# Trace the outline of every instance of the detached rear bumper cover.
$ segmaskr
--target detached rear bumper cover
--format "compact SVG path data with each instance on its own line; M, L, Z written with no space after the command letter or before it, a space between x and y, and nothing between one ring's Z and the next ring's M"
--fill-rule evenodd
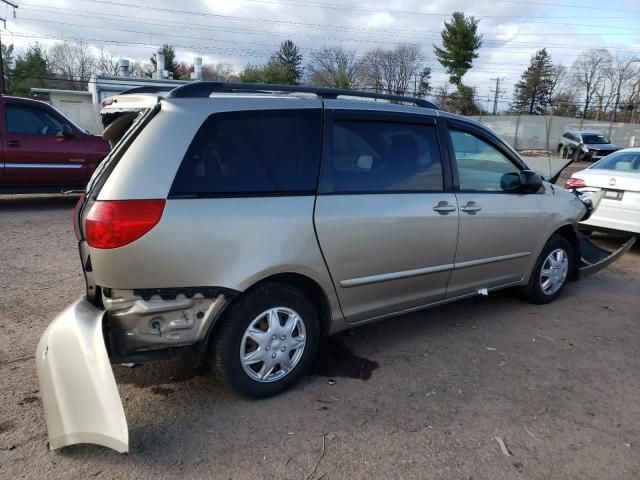
M36 354L36 365L51 450L72 444L87 443L102 445L123 453L128 451L128 427L102 333L103 310L98 309L82 297L56 317L46 330L39 342Z

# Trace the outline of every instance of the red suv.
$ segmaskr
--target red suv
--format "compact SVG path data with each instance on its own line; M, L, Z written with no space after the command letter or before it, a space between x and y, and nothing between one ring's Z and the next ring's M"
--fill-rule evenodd
M0 131L2 150L0 161L0 192L11 193L56 192L67 190L84 188L96 167L109 151L109 144L102 138L88 133L77 126L50 105L34 100L0 95Z

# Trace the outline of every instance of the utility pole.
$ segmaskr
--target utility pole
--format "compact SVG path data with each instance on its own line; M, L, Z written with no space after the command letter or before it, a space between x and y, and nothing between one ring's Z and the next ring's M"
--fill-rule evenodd
M0 94L6 94L5 82L4 67L4 62L2 56L2 50L1 35L0 37ZM7 0L0 0L1 2L14 8L14 19L15 17L15 11L18 7L17 5ZM4 28L6 28L6 18L0 18L4 25Z
M497 113L498 105L498 99L500 91L500 83L501 79L502 78L498 77L490 80L494 80L496 81L496 85L494 93L493 114L494 115L498 114Z

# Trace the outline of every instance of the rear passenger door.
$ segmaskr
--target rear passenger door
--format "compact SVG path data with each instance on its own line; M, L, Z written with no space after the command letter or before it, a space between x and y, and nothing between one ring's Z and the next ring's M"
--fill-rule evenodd
M538 193L508 193L503 190L503 174L518 172L524 167L504 146L480 129L464 123L449 121L450 143L460 216L459 240L454 269L447 292L449 298L476 292L480 289L495 287L520 281L526 274L540 239L539 235L544 229Z
M325 101L325 133L319 192L316 203L315 222L319 242L333 279L347 322L356 322L414 308L443 299L453 264L458 234L458 215L455 196L450 188L450 173L447 161L440 155L442 142L435 118L418 115L404 115L331 108L333 102Z

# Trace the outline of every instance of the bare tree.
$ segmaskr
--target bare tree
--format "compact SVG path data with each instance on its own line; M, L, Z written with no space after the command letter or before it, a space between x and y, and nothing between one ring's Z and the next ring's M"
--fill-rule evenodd
M616 54L611 70L611 77L613 100L613 116L612 120L615 122L617 118L617 114L620 103L621 95L627 90L633 90L633 85L636 79L640 77L640 57L630 53L624 54L620 52Z
M220 63L216 63L206 64L202 66L202 80L217 81L234 81L238 79L231 64L219 62Z
M550 82L548 93L547 103L553 107L553 100L561 86L565 82L567 70L566 67L560 64L558 64L553 66Z
M104 49L101 49L100 54L96 61L96 73L101 75L112 76L119 76L119 56L114 53L110 51L104 51Z
M609 51L605 49L591 49L582 53L575 61L572 68L573 72L573 77L577 86L582 90L584 101L582 118L586 118L587 113L595 96L602 83L605 79L612 60Z
M140 78L152 78L155 68L150 62L139 62L135 61L131 62L129 71L131 77Z
M96 58L88 44L81 42L75 43L65 42L55 44L51 47L48 53L48 63L53 73L66 83L70 88L76 90L85 89L88 82L91 76L95 71L96 67Z
M402 95L406 93L410 85L420 74L424 67L424 57L419 46L414 44L402 44L392 49L376 49L366 54L364 60L364 64L367 70L368 86L378 92Z
M325 47L321 50L311 53L311 60L307 68L308 82L314 85L352 89L356 89L364 87L366 82L366 74L362 60L357 58L355 52L346 50L341 46Z

